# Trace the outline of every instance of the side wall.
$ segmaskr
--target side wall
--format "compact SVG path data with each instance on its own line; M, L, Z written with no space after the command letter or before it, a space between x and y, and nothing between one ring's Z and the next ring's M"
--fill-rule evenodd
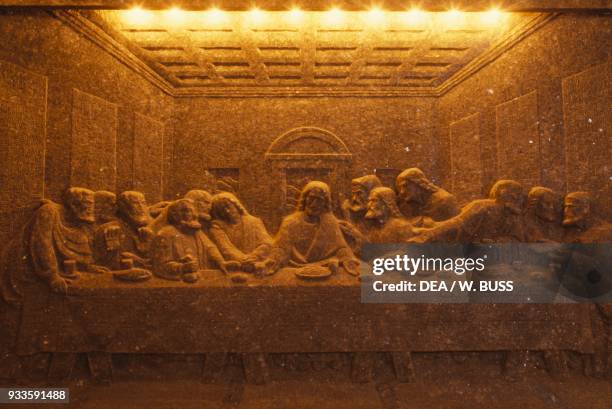
M152 202L162 199L165 167L167 177L170 164L172 141L171 123L173 99L125 66L106 52L48 13L41 11L15 11L1 10L0 16L0 55L0 186L0 231L3 236L23 223L18 216L37 200L44 198L59 200L64 189L71 185L119 192L133 188L144 191Z
M610 175L611 158L610 115L610 54L609 43L612 20L608 16L583 14L565 14L555 18L490 64L439 99L436 107L435 132L441 157L439 172L443 177L444 183L457 193L463 202L485 195L496 179L511 178L521 181L527 189L535 185L543 185L563 193L580 189L592 191L597 197L600 211L612 212L610 200L612 182Z

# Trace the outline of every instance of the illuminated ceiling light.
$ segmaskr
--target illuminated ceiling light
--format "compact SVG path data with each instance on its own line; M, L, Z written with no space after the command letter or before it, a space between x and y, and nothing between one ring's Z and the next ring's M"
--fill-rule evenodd
M501 10L496 8L493 8L481 14L481 15L483 23L491 25L499 23L502 19L504 15L504 14Z
M385 17L385 13L384 12L380 7L376 6L374 6L367 12L366 16L368 23L373 24L379 24L383 22Z
M138 25L147 23L152 17L151 12L142 9L141 7L136 6L131 9L124 12L124 16L127 22L133 24L138 24Z
M251 22L258 23L264 20L265 16L265 12L256 7L254 7L249 11L248 16Z
M451 18L452 19L458 19L461 17L461 13L459 10L452 8L453 9L449 9L446 13L447 17Z
M216 8L212 8L205 12L205 17L208 23L214 24L222 22L226 19L226 15L224 11L220 9L215 7Z
M412 8L412 9L406 12L405 15L405 19L407 23L412 24L416 24L421 23L425 21L427 17L427 13L417 8Z
M300 8L296 6L291 9L287 14L288 18L291 22L296 23L301 21L303 17L303 12Z
M178 24L182 23L185 19L186 16L184 11L178 7L174 7L169 9L165 12L165 17L166 17L168 21L174 24Z
M342 10L336 7L334 7L325 12L324 18L325 17L325 22L332 24L336 24L340 23L343 19L344 16Z
M444 18L446 23L452 25L457 25L459 24L463 21L464 15L461 11L458 10L453 8L454 9L450 9L444 13Z

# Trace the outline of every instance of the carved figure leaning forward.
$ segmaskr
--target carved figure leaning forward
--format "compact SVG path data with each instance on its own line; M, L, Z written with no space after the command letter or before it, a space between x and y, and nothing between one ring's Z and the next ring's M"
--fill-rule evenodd
M512 180L500 180L494 184L490 192L490 199L475 200L464 207L459 215L440 223L430 229L422 229L417 236L409 240L417 242L448 242L471 243L514 242L523 242L524 238L522 222L523 204L522 184Z
M560 242L562 237L560 198L554 191L548 188L536 186L529 191L527 198L527 205L525 215L525 237L526 241L531 243L546 242Z
M91 244L91 228L95 221L94 208L94 192L85 188L71 187L63 195L63 205L44 199L23 229L21 240L15 240L9 244L10 252L2 267L4 270L2 288L3 298L17 303L22 295L23 285L27 282L41 280L47 284L52 291L66 293L68 279L77 277L77 270L101 274L109 270L93 264Z
M251 215L249 213L236 196L228 192L223 192L213 196L212 201L211 215L213 219L211 227L209 231L211 238L218 248L225 259L239 262L243 271L261 273L265 267L263 262L270 254L272 247L272 241L261 219Z
M345 241L336 218L333 214L331 208L331 195L329 186L323 182L317 181L307 183L301 192L296 211L284 219L274 241L274 248L267 264L272 271L284 266L302 267L309 266L314 266L334 271L340 268L352 275L359 275L359 262Z
M341 229L347 242L355 254L359 253L362 246L367 240L369 225L365 217L367 210L367 204L369 195L372 189L383 186L377 176L373 175L367 175L351 180L351 197L343 202L342 207L343 220L339 221Z
M168 206L168 225L162 228L154 239L151 250L153 261L153 268L156 275L169 280L182 280L188 282L196 282L199 277L198 270L209 268L214 264L225 273L228 267L236 267L237 262L226 262L217 248L201 229L194 203L188 199L179 199Z
M153 232L146 227L151 220L145 198L142 193L134 191L125 191L120 194L117 201L118 213L118 219L97 227L94 237L94 245L96 261L114 270L122 269L121 260L129 259L138 266L145 267L149 266L148 254L150 245L153 238Z
M207 231L210 226L211 218L210 213L212 196L208 191L195 189L189 191L183 198L193 200L198 215L198 219L201 224L204 231ZM162 228L168 225L167 216L167 208L172 202L165 201L157 204L150 211L154 219L148 226L155 234Z
M371 243L400 243L404 242L414 235L412 225L402 215L396 203L396 197L395 193L392 189L385 187L379 187L372 190L369 196L365 218L369 220L372 224L368 237Z
M572 192L565 196L564 203L563 226L565 230L564 238L564 242L594 243L603 243L612 241L612 224L605 222L597 217L593 210L591 195L587 192Z
M398 193L400 209L403 211L405 216L417 227L429 227L435 222L446 220L457 215L459 210L455 196L428 180L423 172L417 168L409 168L400 173L396 179L396 189Z

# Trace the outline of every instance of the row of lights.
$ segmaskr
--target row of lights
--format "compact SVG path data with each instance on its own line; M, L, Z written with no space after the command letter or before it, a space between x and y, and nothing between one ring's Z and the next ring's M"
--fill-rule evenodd
M139 7L135 7L125 12L128 22L135 24L146 24L152 17L152 13ZM336 24L342 22L345 16L344 11L339 8L334 7L323 13L323 17L326 22ZM485 12L480 13L483 22L489 24L494 24L500 22L504 13L495 7ZM365 13L367 22L377 24L382 23L385 18L385 11L379 7L373 7ZM213 8L204 12L208 22L215 23L223 22L226 18L226 12L218 8ZM176 7L164 11L164 15L170 22L179 23L184 20L186 16L186 12ZM408 23L415 24L425 20L427 13L419 9L414 8L404 13ZM303 17L304 11L296 7L284 13L289 21L295 23L299 23ZM248 16L251 21L258 23L265 20L267 13L259 8L253 8L248 12ZM459 22L465 14L456 9L450 9L443 14L450 21Z

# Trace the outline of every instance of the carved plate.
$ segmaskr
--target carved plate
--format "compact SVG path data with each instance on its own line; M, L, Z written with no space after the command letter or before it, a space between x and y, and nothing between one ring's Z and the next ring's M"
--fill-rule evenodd
M332 272L329 268L321 266L315 265L309 265L304 267L294 269L294 274L299 278L309 280L323 279L331 276Z

